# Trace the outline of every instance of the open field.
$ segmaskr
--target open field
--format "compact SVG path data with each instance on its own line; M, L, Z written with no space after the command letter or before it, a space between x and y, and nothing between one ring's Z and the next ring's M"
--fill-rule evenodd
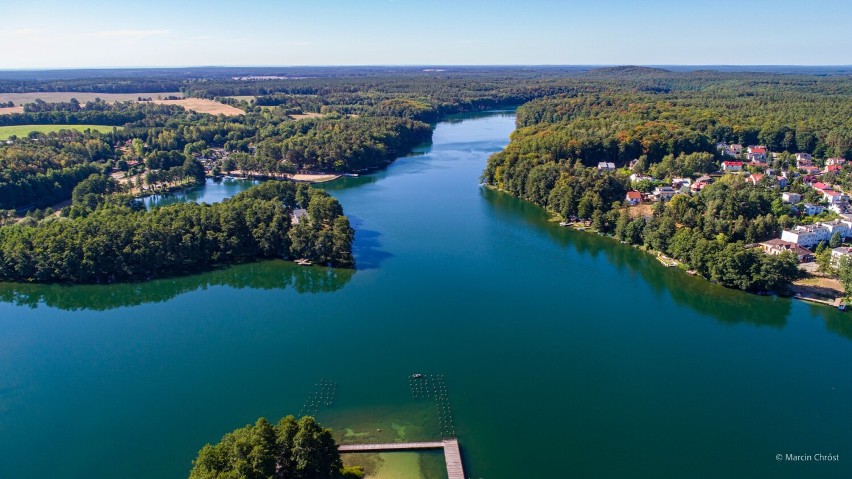
M0 102L6 102L10 101L14 102L16 106L34 102L37 98L47 102L66 102L75 97L79 102L83 103L99 98L107 102L130 101L135 101L140 97L157 99L158 97L163 98L169 96L183 97L182 93L178 92L152 93L123 93L119 94L107 93L67 92L33 92L29 93L0 93Z
M65 129L71 129L81 131L88 129L95 130L101 132L110 132L115 127L103 125L15 125L11 126L0 126L0 140L4 140L14 135L18 137L26 137L30 132L35 131L46 133L58 131Z
M19 113L23 113L23 107L21 106L16 106L14 107L6 107L0 108L0 115L9 114Z
M227 98L232 98L238 100L242 100L250 102L254 100L257 97L253 95L234 95L236 96L231 96Z
M169 105L177 105L198 113L204 113L216 115L221 114L228 116L233 116L246 114L243 110L221 103L212 100L195 98L187 98L179 100L154 100L154 103Z

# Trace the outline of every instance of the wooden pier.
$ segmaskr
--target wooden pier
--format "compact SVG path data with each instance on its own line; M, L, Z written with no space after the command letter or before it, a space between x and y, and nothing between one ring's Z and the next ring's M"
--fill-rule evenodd
M444 441L426 442L396 443L362 444L339 445L339 451L343 453L374 452L405 451L435 449L443 449L449 479L465 479L461 458L460 450L457 439L442 440Z

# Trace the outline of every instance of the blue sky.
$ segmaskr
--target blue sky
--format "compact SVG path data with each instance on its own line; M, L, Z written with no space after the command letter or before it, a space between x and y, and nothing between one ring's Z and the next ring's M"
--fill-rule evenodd
M848 0L770 1L578 0L489 0L260 0L86 1L0 0L0 52L0 68L234 65L392 65L509 64L755 64L852 65L852 9Z

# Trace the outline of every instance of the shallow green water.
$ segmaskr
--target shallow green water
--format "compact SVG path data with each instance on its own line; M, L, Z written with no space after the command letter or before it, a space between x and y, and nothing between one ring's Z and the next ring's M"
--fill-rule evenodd
M195 276L128 285L76 287L1 285L0 295L0 478L184 478L199 447L262 415L272 419L313 407L320 421L337 429L342 440L437 439L447 420L437 412L449 406L470 478L634 477L852 477L852 340L852 317L827 308L722 289L659 264L655 259L611 240L558 228L536 207L477 186L487 155L505 146L514 123L511 114L459 118L438 125L432 145L378 173L325 185L339 198L357 231L355 250L359 268L354 273L301 267L282 262L242 265ZM442 375L449 400L438 403L418 391L408 378L413 373ZM776 454L839 454L840 463L776 461ZM310 406L310 398L330 397L329 405ZM334 383L333 394L319 384Z

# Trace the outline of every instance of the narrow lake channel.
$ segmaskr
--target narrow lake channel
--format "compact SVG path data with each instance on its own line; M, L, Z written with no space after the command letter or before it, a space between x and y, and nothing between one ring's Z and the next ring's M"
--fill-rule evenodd
M449 430L459 438L467 475L472 478L649 477L852 477L852 314L781 298L751 295L722 288L661 265L652 257L610 239L560 228L539 208L478 185L487 157L505 146L514 127L513 112L455 116L437 125L432 143L376 173L323 185L341 202L356 231L357 271L337 271L273 261L236 266L198 275L133 284L78 287L0 284L0 478L186 478L198 448L261 416L277 421L282 415L308 412L337 431L339 440L378 442L436 440ZM444 478L440 454L379 457L424 479ZM251 183L204 186L183 199L216 202ZM841 462L776 462L777 454L838 454ZM425 375L421 384L409 378L413 372Z

